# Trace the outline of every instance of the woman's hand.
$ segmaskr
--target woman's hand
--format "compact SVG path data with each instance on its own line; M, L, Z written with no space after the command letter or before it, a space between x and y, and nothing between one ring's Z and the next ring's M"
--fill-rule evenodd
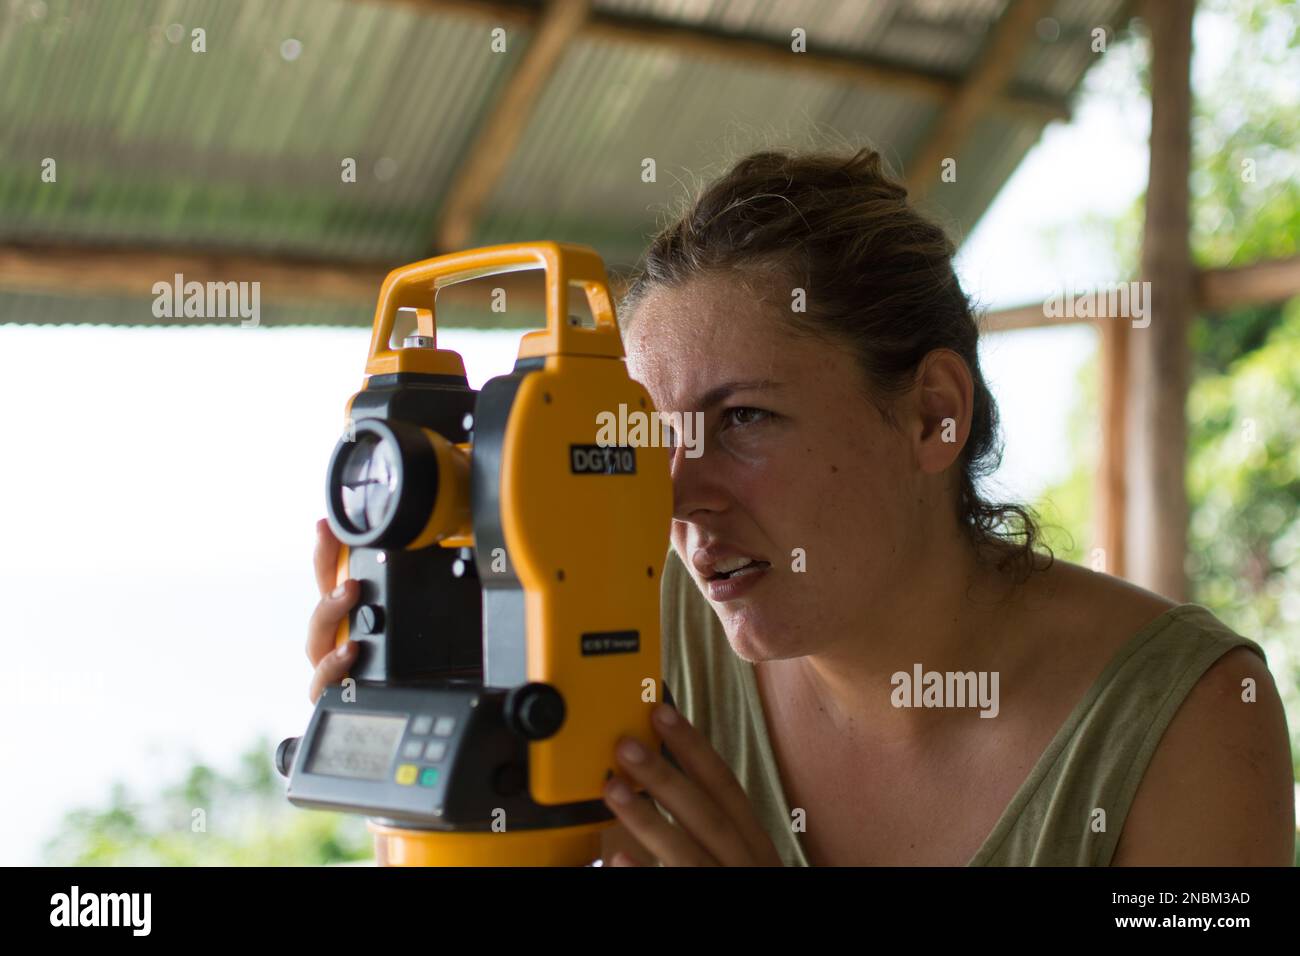
M674 823L669 823L651 801L636 793L623 776L615 775L604 785L605 802L631 836L666 866L783 866L775 845L759 822L746 795L728 765L705 738L673 707L660 703L651 714L657 730L682 770L631 738L623 738L616 749L616 757L627 778L645 788L650 796L673 815ZM621 851L611 859L610 865L640 865Z
M357 643L349 639L336 650L335 645L337 628L359 597L359 583L350 579L335 587L340 543L330 529L326 520L322 518L316 523L317 537L314 554L314 567L321 598L310 619L306 647L307 656L314 669L309 690L309 699L315 703L325 687L342 681L355 660Z

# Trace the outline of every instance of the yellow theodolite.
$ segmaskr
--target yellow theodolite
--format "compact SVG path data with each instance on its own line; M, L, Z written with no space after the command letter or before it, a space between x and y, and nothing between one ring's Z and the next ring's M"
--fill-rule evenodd
M337 580L358 579L361 596L337 636L362 644L348 680L324 690L304 736L282 741L275 757L294 805L365 814L381 865L584 865L599 857L600 834L614 819L600 798L618 738L629 734L658 749L648 715L661 696L659 596L672 509L668 451L657 445L615 445L598 438L600 420L623 407L654 413L646 390L628 377L603 263L589 247L542 242L489 247L429 259L391 271L381 287L362 388L348 403L348 427L330 459L327 484L327 520L342 543ZM435 296L443 286L504 272L545 269L547 328L524 334L513 371L471 390L460 354L436 347ZM417 330L396 350L390 343L397 311L414 310ZM576 290L586 294L595 327L570 319L568 297Z

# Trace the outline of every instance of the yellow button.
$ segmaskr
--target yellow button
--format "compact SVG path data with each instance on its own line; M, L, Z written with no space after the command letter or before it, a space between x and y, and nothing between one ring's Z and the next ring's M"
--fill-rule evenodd
M397 769L395 780L399 785L412 785L416 782L418 771L418 767L413 764L401 764Z

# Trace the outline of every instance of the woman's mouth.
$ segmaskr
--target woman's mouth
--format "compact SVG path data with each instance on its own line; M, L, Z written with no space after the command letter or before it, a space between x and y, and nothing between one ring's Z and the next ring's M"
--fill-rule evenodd
M738 556L718 561L713 568L713 573L706 580L706 593L710 600L721 603L734 600L749 592L764 575L771 566L768 562L751 558Z
M737 557L725 559L714 566L714 574L710 576L709 580L729 579L757 571L770 566L767 562L745 557L737 556Z

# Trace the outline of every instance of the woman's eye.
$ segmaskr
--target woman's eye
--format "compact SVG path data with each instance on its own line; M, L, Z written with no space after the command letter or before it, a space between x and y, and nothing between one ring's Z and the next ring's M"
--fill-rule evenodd
M764 410L751 407L734 407L726 410L724 414L729 423L742 426L754 424L769 417L771 413Z

